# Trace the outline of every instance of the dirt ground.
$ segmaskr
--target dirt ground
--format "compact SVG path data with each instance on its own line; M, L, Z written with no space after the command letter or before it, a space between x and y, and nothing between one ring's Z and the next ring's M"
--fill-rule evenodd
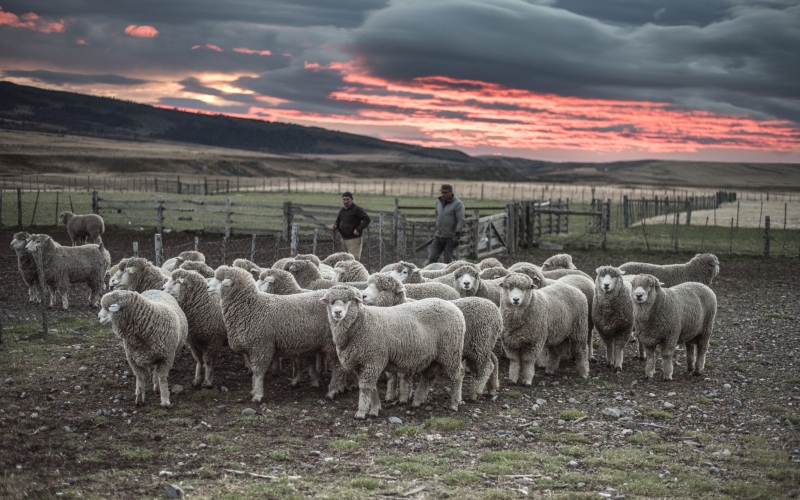
M0 496L7 498L49 497L84 498L251 498L402 498L519 498L524 496L571 498L788 498L800 493L800 266L797 259L760 259L739 257L721 262L721 275L712 285L720 304L704 377L689 377L680 352L674 382L643 381L643 362L634 358L633 345L628 345L623 373L614 374L604 366L600 339L594 340L601 362L591 365L589 381L579 379L570 363L564 363L554 378L537 371L532 388L510 385L502 377L500 397L465 403L456 414L446 410L447 394L440 382L422 409L384 406L379 418L356 422L357 394L349 393L326 401L325 388L289 387L290 368L266 379L264 404L249 402L250 380L241 360L229 352L222 357L214 390L192 389L193 361L187 351L181 354L170 374L173 408L162 409L151 391L143 408L133 405L134 383L121 348L110 327L99 327L94 312L54 316L52 333L44 340L7 330L0 354ZM572 254L577 267L592 275L598 266L642 259L639 255ZM520 259L540 263L550 254L539 253L502 259L507 266ZM191 235L172 235L166 246L191 245ZM654 263L675 263L691 256L643 257ZM131 242L110 248L116 261ZM507 360L502 359L500 374L507 374ZM12 232L2 231L0 237L9 242ZM2 269L11 265L5 250ZM3 281L16 284L9 271Z

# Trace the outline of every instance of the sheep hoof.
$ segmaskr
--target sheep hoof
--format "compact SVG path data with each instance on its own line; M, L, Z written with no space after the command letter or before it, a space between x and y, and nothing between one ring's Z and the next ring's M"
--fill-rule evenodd
M170 402L161 402L160 405L161 407L166 408L170 408L171 406Z
M357 412L354 417L354 418L359 420L363 420L366 418L366 414L363 412Z
M194 380L192 383L192 387L195 388L200 388L202 384L202 381L200 380Z
M458 405L452 405L448 408L452 411L457 412L458 410Z
M703 376L703 372L694 371L693 370L692 375L696 377L700 377Z
M593 355L588 360L592 363L597 363L599 362L599 358L597 356Z
M613 373L618 373L622 372L622 368L620 366L616 366L613 371L615 372Z
M260 396L254 396L250 402L261 403L262 399L262 397Z
M330 390L326 395L327 398L332 400L335 399L335 398L338 393L338 391L336 390Z
M212 382L204 382L201 387L204 389L214 389L214 386Z

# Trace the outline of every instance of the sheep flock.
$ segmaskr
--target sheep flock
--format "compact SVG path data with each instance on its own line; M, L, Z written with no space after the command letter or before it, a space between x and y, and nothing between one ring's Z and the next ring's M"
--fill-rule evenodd
M324 386L327 399L349 391L359 392L355 418L379 417L381 406L379 387L386 380L385 404L442 404L452 412L462 406L462 384L468 372L473 380L464 390L469 405L497 396L500 383L535 386L540 378L557 375L585 378L598 371L614 373L624 370L623 352L628 342L635 342L645 360L644 379L656 376L656 356L661 356L661 379L671 382L679 344L684 346L688 374L703 375L717 311L717 298L710 286L721 270L714 254L699 254L685 264L664 265L630 262L617 267L603 264L591 273L581 271L568 254L555 255L542 263L520 262L506 268L497 258L476 262L459 261L421 268L411 262L396 262L372 274L351 256L339 253L322 260L313 255L301 255L266 264L241 260L213 269L200 252L182 252L159 267L146 259L129 256L112 263L96 228L83 238L98 242L62 248L47 235L16 233L11 243L31 302L42 302L49 291L51 307L69 307L67 293L71 283L86 283L101 323L112 325L136 379L136 405L145 403L145 384L151 379L163 407L170 407L167 374L179 355L194 358L193 389L215 391L214 372L236 370L252 381L251 397L255 403L271 399L264 383L284 361L292 364L292 385ZM225 366L224 350L242 357L244 366ZM445 385L446 398L430 399L437 378ZM605 348L592 353L593 334L600 338ZM508 372L498 375L501 359L507 359ZM41 252L44 266L36 266L37 252ZM73 229L69 233L72 242L80 242Z

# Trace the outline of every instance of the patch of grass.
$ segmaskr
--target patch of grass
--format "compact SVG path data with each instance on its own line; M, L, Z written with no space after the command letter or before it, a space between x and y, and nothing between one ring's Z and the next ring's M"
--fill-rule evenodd
M456 431L462 429L464 424L460 420L450 417L433 417L426 420L425 423L428 428L439 431Z
M518 399L522 398L522 392L515 390L508 390L503 393L504 397L506 397L512 399Z
M285 461L289 460L289 456L287 453L280 451L269 451L268 456L271 460L278 461Z
M787 420L793 424L793 425L797 425L800 424L800 419L796 416L788 414L786 414L781 417L782 420Z
M628 441L635 444L644 445L652 445L661 441L660 436L656 433L648 431L637 433L631 435L628 439Z
M708 404L713 402L712 399L702 395L698 395L695 397L695 401L700 404Z
M449 486L468 486L480 484L483 480L481 476L476 471L466 470L456 470L444 476L442 480L443 483Z
M394 430L394 434L398 436L414 436L421 435L425 434L425 430L419 427L411 425L403 425L398 427Z
M563 446L559 451L560 454L566 457L575 458L581 458L585 456L589 453L589 446Z
M782 413L786 411L786 408L780 405L772 403L765 405L763 409L768 412L773 413Z
M542 434L541 439L543 441L555 443L570 444L586 444L590 442L588 438L581 434L569 433L553 434L545 433L547 434Z
M355 451L359 449L359 444L352 440L334 440L329 444L330 448L337 451L346 452L350 452Z
M117 450L120 456L131 460L143 462L147 462L151 461L156 457L156 453L150 450L142 448L134 448L130 449L126 448L122 448Z
M585 412L575 409L568 409L560 412L559 417L564 420L575 420L582 417L586 416Z
M665 420L674 418L674 416L668 412L661 410L652 410L647 413L647 415L655 419L661 420Z
M352 487L371 491L380 488L380 480L376 478L362 476L356 478L352 480L350 484Z

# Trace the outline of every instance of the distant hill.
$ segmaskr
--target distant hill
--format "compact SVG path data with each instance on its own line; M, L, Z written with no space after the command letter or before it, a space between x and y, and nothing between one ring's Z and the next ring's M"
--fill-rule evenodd
M604 163L558 163L499 156L471 156L456 150L415 146L319 128L166 109L108 98L47 90L0 81L0 174L66 173L139 173L143 172L262 177L267 176L287 176L307 178L415 178L494 181L633 185L735 189L775 189L800 191L800 164L787 164L690 162L647 160Z

